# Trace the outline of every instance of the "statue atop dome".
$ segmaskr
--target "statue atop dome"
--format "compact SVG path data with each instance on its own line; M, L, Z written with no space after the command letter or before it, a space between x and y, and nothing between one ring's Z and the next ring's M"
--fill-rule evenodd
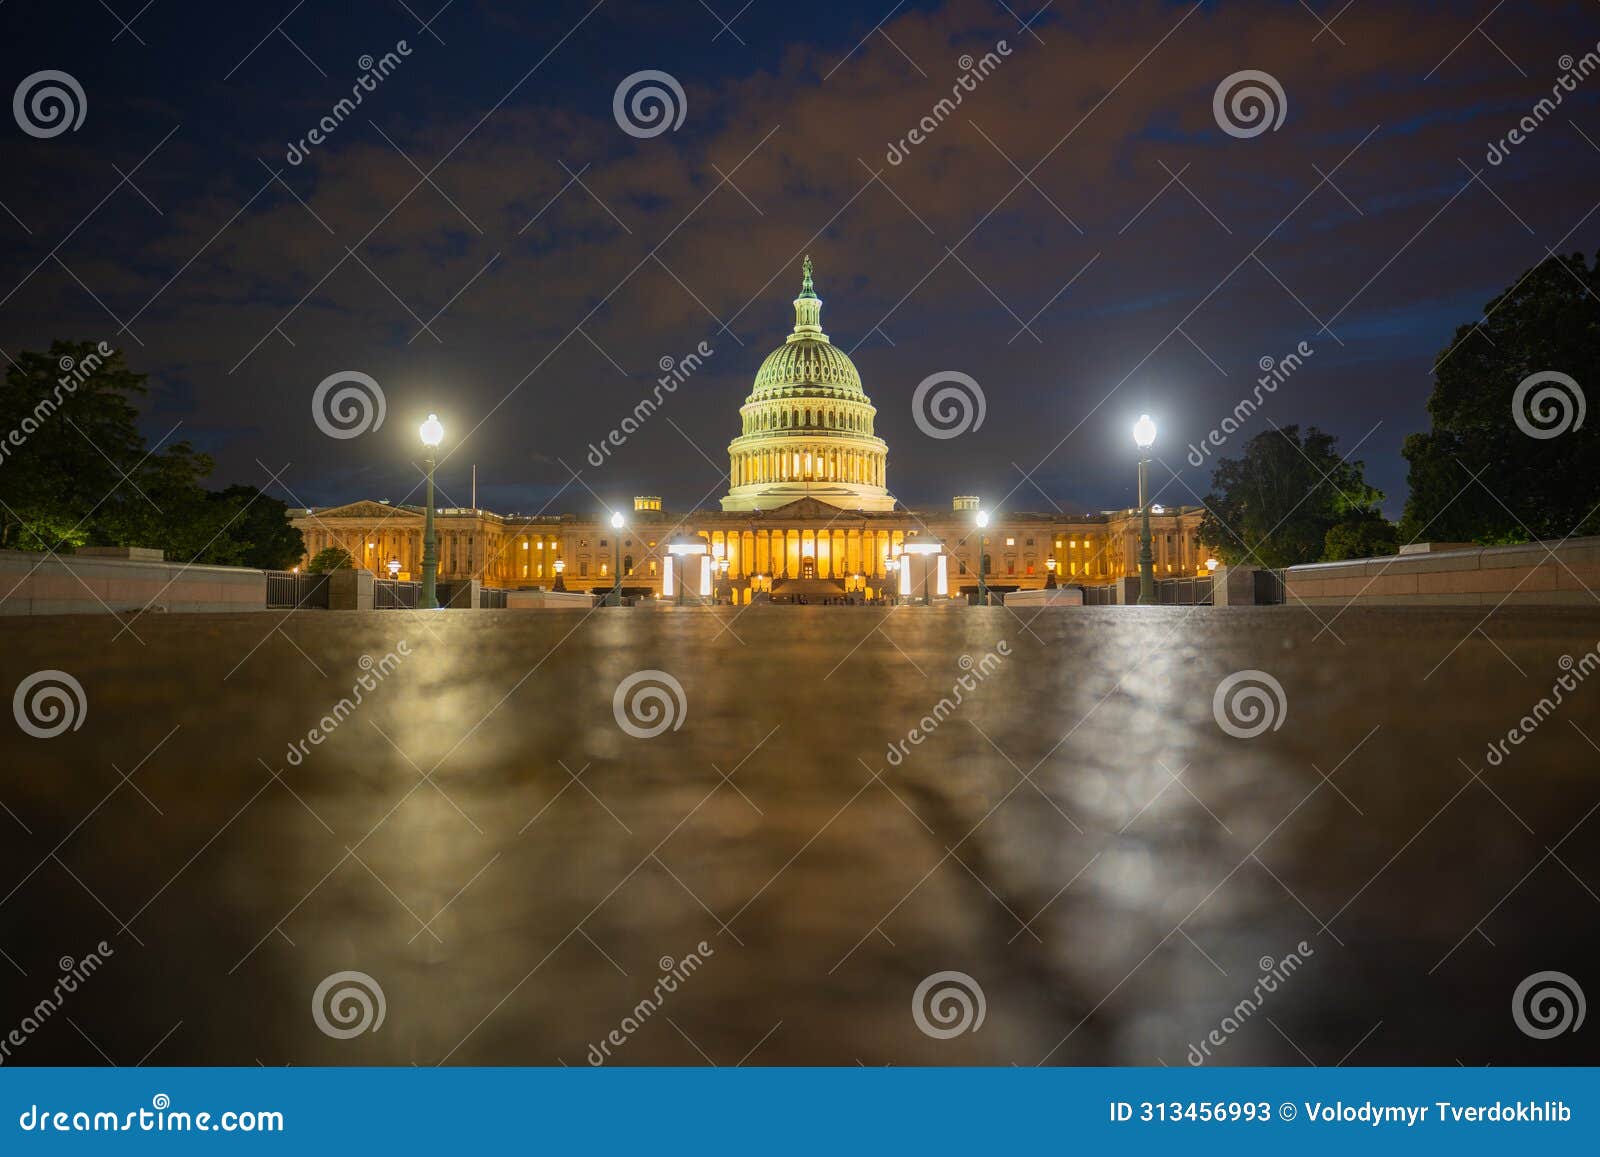
M809 254L804 257L803 264L803 282L800 296L803 298L816 299L817 295L814 288L812 260Z

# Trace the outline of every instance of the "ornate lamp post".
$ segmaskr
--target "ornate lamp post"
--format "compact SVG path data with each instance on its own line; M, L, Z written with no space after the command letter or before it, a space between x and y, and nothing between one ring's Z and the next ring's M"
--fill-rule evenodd
M1047 580L1045 585L1045 589L1056 589L1057 585L1056 580L1056 574L1058 565L1055 558L1052 556L1046 560L1047 572Z
M1139 500L1141 515L1140 548L1138 558L1140 581L1139 605L1151 605L1155 603L1153 571L1153 558L1151 546L1150 511L1147 496L1147 469L1149 458L1148 452L1153 445L1156 435L1155 424L1148 414L1142 414L1134 425L1133 434L1140 453L1139 466Z
M613 575L614 579L611 604L619 607L622 605L620 557L621 538L620 533L624 526L624 517L621 512L615 512L611 515L610 522L614 532L614 556Z
M987 527L989 520L988 512L979 509L976 514L975 519L978 528L977 561L978 605L984 607L987 603L987 595L984 572L985 565L983 528Z
M438 609L436 590L438 558L434 527L434 474L436 463L436 449L442 440L444 432L442 425L435 414L430 413L420 428L420 437L426 448L426 500L422 568L421 608L426 609Z

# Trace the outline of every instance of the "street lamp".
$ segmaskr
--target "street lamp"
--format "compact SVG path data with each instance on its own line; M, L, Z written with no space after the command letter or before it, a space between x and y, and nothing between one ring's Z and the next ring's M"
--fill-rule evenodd
M1056 582L1057 560L1052 556L1046 560L1047 571L1048 573L1045 589L1056 589Z
M987 598L984 574L984 536L982 531L989 523L989 516L987 512L980 509L975 515L975 519L978 530L977 568L978 594L978 606L984 606L987 602Z
M442 425L435 414L430 413L420 428L420 437L426 448L426 499L422 570L421 608L426 609L438 609L436 590L438 559L434 528L434 474L436 463L436 448L441 443L444 433Z
M1142 414L1134 425L1133 434L1140 453L1138 483L1141 514L1140 548L1138 558L1140 581L1139 605L1151 605L1155 603L1153 572L1153 558L1151 546L1150 511L1147 499L1147 469L1149 458L1148 452L1153 445L1156 435L1155 423L1148 414Z
M610 522L614 532L614 553L612 605L620 607L622 603L620 557L621 538L620 533L624 526L624 517L621 512L615 512L611 515Z
M566 591L563 577L566 566L565 560L558 559L553 563L553 567L556 577L552 591L562 592Z

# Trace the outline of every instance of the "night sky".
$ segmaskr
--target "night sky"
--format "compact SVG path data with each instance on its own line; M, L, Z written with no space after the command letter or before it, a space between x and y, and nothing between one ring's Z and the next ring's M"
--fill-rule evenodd
M130 0L13 0L0 8L8 92L41 69L68 72L84 90L82 126L41 140L6 122L0 345L8 357L57 339L112 340L151 381L142 424L150 439L185 438L217 459L212 484L255 483L293 505L418 497L418 421L434 409L446 425L440 503L465 505L474 463L483 507L589 513L646 492L683 511L725 493L726 447L757 366L791 328L802 254L814 256L825 330L857 363L890 449L889 486L904 502L945 507L955 493L1008 509L1086 511L1132 503L1132 421L1143 410L1157 417L1160 501L1197 502L1211 474L1184 458L1254 388L1259 363L1307 344L1314 352L1221 452L1276 424L1318 424L1364 461L1392 516L1404 501L1403 438L1424 428L1434 359L1493 296L1548 254L1600 247L1600 74L1588 78L1499 164L1486 155L1600 38L1600 4L1478 0L1465 3L1050 3L801 4L734 0L496 4L457 0L283 0L259 5ZM349 440L326 437L313 420L312 392L339 370L370 374L387 402L384 425ZM930 373L968 373L987 400L982 427L948 440L926 436L912 419L912 392ZM684 92L682 126L647 138L624 133L612 111L617 85L642 69L670 73ZM1284 93L1282 124L1250 137L1224 133L1212 108L1219 82L1243 69L1269 73ZM715 353L601 468L585 458L652 388L662 358L679 358L704 341ZM400 40L410 54L298 165L285 155ZM898 165L885 156L987 51L1000 62Z

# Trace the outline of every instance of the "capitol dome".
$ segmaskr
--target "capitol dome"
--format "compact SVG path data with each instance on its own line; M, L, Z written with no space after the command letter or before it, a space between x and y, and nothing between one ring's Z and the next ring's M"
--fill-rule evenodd
M752 390L741 409L741 434L729 444L731 489L721 503L724 511L769 510L808 496L848 510L893 511L896 502L886 489L887 444L873 434L875 410L864 391L860 376L850 357L832 343L819 324L822 302L815 292L810 256L804 258L802 291L794 301L796 321L784 344L768 355L757 372Z

